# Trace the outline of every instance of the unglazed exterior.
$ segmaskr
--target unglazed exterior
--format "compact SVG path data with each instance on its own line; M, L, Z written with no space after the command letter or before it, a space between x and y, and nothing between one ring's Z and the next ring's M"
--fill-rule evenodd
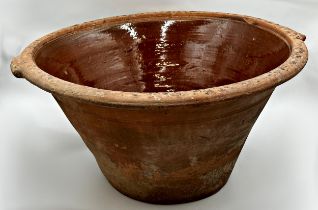
M39 87L51 93L95 157L100 168L110 183L119 191L128 196L141 201L164 204L186 202L200 199L213 194L223 187L229 177L250 130L264 107L275 87L290 79L302 70L308 59L308 54L304 42L305 36L285 27L253 17L233 14L205 12L157 12L107 18L72 26L50 34L30 44L11 64L12 73L18 77L23 77Z

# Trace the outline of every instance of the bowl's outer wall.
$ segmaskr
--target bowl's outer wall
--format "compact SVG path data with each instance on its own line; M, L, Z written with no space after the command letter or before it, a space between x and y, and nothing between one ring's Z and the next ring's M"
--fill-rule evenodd
M203 198L216 192L225 184L228 179L244 143L252 127L265 105L274 89L264 91L227 100L197 105L142 107L106 106L54 94L53 95L70 121L94 155L100 168L111 184L122 193L139 200L155 203L177 203L195 200Z

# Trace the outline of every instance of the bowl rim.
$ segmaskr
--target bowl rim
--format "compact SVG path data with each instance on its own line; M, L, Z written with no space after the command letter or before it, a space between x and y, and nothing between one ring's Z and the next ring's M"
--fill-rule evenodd
M299 73L305 65L308 59L308 52L304 42L306 38L305 35L299 33L289 28L259 18L243 15L229 13L193 11L166 11L164 12L157 12L141 13L104 18L82 23L67 27L51 33L40 38L33 42L24 49L20 55L14 58L11 63L11 69L13 74L17 77L22 77L42 89L51 93L55 96L64 96L74 98L80 100L111 106L170 106L207 103L229 99L243 96L274 88L290 79ZM232 19L250 24L268 31L278 36L285 41L290 48L290 54L287 60L277 67L261 75L242 81L220 86L203 89L171 92L131 92L117 91L102 89L81 85L63 80L47 73L38 67L34 59L39 49L50 42L63 36L70 35L84 31L89 31L103 27L110 26L133 21L161 20L174 19L178 18L183 20L221 18Z

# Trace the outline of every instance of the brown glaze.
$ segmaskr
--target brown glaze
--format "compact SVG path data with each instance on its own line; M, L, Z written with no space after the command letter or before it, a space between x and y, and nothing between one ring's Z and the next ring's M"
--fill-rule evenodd
M89 33L85 32L57 39L40 49L36 57L36 62L39 67L54 76L70 82L103 89L136 92L149 92L182 91L200 89L224 85L252 78L261 74L265 73L283 63L289 57L289 49L287 43L275 34L241 21L229 19L211 18L212 19L184 20L151 20L139 22L131 22L99 29Z
M308 56L304 42L305 36L287 28L256 18L232 14L201 12L161 12L115 17L98 20L66 28L48 35L34 42L23 51L21 55L12 61L11 68L15 76L24 78L52 94L72 124L94 155L101 170L111 184L122 193L138 200L160 204L187 202L206 197L218 191L227 182L238 156L249 133L275 87L296 75L305 66Z

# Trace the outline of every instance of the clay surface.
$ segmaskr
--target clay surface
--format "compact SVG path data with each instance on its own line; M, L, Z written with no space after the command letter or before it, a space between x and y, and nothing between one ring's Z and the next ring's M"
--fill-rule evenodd
M170 107L135 109L127 109L109 108L54 95L59 104L88 147L95 156L98 164L104 174L112 185L121 192L135 199L148 202L165 204L187 202L203 198L216 192L227 182L241 149L253 125L269 98L273 90L269 90L257 94L226 101L222 101L210 104Z

